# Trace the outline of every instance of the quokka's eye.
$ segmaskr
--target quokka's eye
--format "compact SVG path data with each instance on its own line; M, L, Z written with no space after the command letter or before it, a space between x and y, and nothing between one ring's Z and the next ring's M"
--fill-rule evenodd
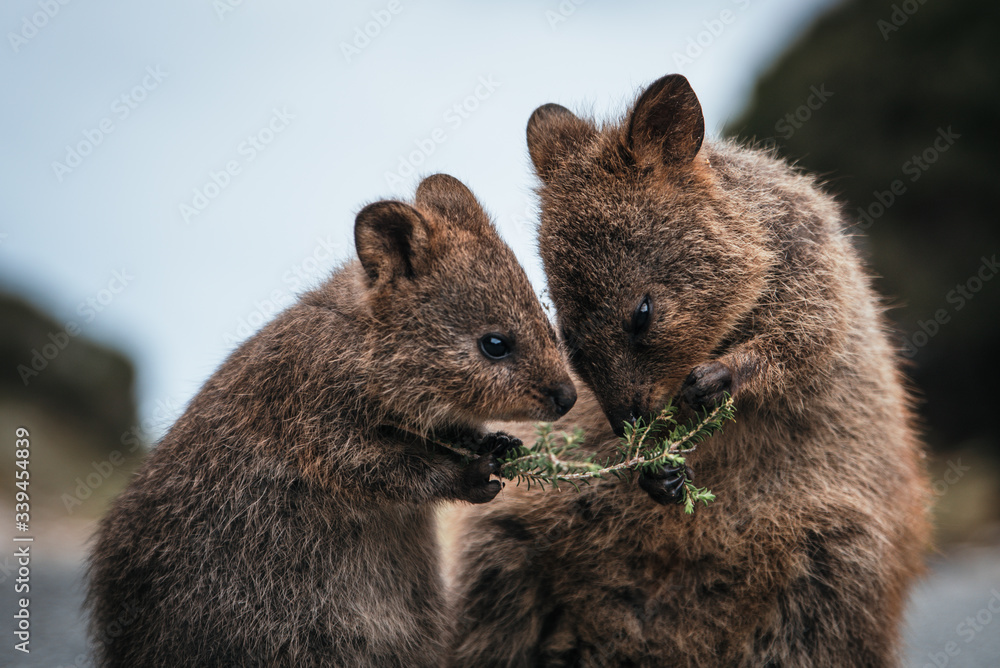
M650 297L646 294L634 311L632 317L631 328L633 336L638 336L647 330L651 321L652 307Z
M483 355L492 360L499 360L508 356L512 351L512 347L507 338L500 334L496 333L490 333L482 336L479 340L479 348Z

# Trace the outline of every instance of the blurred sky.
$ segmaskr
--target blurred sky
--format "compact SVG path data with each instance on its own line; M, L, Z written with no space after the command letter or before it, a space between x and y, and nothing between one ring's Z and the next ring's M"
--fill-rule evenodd
M383 197L410 197L421 175L445 171L466 182L487 206L539 290L545 283L535 252L533 182L524 139L524 125L535 106L552 101L601 117L621 113L642 86L671 71L687 74L702 101L710 133L741 110L756 78L831 0L627 2L439 2L408 0L346 2L234 0L108 1L4 0L0 13L0 92L0 289L25 295L64 323L72 321L89 337L124 349L138 364L138 401L145 423L157 437L239 340L261 324L273 304L284 305L353 253L352 220L363 204ZM389 178L417 150L415 175ZM67 158L67 145L85 151L89 155ZM229 162L236 174L220 177Z

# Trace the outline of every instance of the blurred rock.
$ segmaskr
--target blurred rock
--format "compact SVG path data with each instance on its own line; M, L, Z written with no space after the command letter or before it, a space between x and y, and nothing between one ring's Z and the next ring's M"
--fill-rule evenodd
M122 437L138 423L134 394L134 366L123 354L88 340L81 335L68 336L61 324L20 298L0 294L0 395L0 443L12 448L15 428L25 426L31 433L30 482L32 520L42 522L99 515L123 486L144 449L122 445ZM11 450L10 456L0 457L0 479L14 480L15 459Z
M135 370L131 361L119 352L92 342L80 335L72 336L65 334L64 326L20 298L0 293L0 319L5 323L0 335L0 366L4 371L0 376L0 397L31 401L63 414L80 418L93 431L114 439L137 421L133 392ZM21 374L37 371L32 365L33 358L44 360L45 366L34 375L28 375L26 383ZM45 353L58 352L50 361Z

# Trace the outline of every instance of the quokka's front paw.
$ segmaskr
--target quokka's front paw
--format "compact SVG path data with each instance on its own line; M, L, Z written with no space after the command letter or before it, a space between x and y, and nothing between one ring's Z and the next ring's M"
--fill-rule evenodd
M459 492L460 498L475 504L485 503L492 500L502 490L502 483L498 480L492 480L491 477L499 474L500 467L495 457L489 453L478 457L470 462L464 471Z
M695 411L699 413L713 408L724 401L726 394L732 395L734 387L733 374L729 367L720 361L713 361L696 366L689 374L682 387L680 394L683 401Z
M655 473L643 472L639 477L639 485L655 501L663 505L680 504L684 502L686 497L686 492L684 484L685 480L693 480L694 474L689 466L676 467L667 465Z
M501 460L505 459L508 453L522 445L521 440L507 433L498 431L485 434L479 442L477 452L492 454L497 460Z

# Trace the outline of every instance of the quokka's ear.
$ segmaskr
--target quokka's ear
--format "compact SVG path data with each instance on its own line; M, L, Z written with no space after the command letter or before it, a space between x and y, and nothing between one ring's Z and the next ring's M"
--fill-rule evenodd
M446 174L435 174L424 179L418 187L415 196L415 203L417 207L435 214L446 224L479 232L492 228L491 224L483 208L469 188L456 178Z
M705 126L702 108L688 80L681 74L672 74L663 77L651 84L641 95L635 105L628 122L628 135L629 147L638 162L659 163L669 166L685 165L694 160L704 140Z
M561 105L551 103L539 107L533 112L528 122L526 131L529 153L537 174L544 182L548 182L555 169L575 147L590 140L596 133L596 129L587 121L580 118Z
M401 278L411 279L420 274L427 266L430 242L430 229L426 220L417 210L407 204L396 201L380 201L364 207L358 214L355 223L355 243L359 258L373 286L383 287Z

